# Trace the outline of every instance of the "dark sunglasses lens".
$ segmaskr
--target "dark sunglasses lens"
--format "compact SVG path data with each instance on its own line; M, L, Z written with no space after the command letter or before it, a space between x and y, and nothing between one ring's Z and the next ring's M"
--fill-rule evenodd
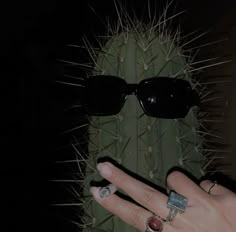
M138 97L145 113L150 116L162 118L181 118L185 117L189 110L192 105L193 105L192 100L193 91L190 85L187 81L179 79L156 77L158 78L153 78L145 80L141 82L138 91Z
M108 76L104 76L95 76L89 77L86 81L85 95L84 103L86 111L89 115L100 116L104 116L118 114L121 109L124 103L125 97L124 91L126 84L124 80L118 77Z

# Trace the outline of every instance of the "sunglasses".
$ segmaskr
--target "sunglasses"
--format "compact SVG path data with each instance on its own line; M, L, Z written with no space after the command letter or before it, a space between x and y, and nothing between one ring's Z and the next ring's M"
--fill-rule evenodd
M122 78L114 76L102 75L92 76L85 79L84 93L82 101L83 101L83 106L87 114L91 116L106 116L118 114L121 110L126 100L128 95L136 95L143 110L146 115L153 117L170 119L177 118L184 118L192 106L198 106L200 102L198 94L192 89L188 81L180 79L165 77L155 77L143 80L137 84L129 84Z

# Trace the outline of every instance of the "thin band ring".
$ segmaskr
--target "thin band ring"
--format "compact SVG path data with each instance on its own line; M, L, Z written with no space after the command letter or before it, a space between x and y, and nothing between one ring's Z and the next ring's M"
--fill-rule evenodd
M211 190L217 185L217 182L215 180L213 184L208 191L208 194L211 194Z

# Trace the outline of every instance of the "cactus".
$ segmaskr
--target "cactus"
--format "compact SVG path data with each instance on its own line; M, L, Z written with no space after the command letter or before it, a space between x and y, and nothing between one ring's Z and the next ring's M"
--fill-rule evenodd
M187 170L198 179L202 174L202 169L203 157L201 151L201 139L198 133L199 125L195 112L191 109L186 117L182 119L162 119L150 117L145 115L135 96L129 96L126 101L124 106L119 114L114 116L94 117L90 117L89 136L89 154L86 161L85 182L84 195L89 196L88 190L90 182L96 180L102 180L96 170L96 166L98 158L109 157L128 170L157 185L164 187L167 173L170 169L177 166ZM134 25L130 24L119 32L112 35L101 48L96 57L93 75L110 75L122 77L129 83L138 83L142 80L148 78L161 76L166 77L181 78L187 80L194 86L194 81L191 77L191 65L190 60L186 57L182 48L178 43L179 35L179 31L173 34L168 32L167 28L161 29L163 22L159 22L160 26L154 27L136 22ZM123 231L138 231L124 223L118 218L112 215L87 196L84 202L84 208L85 212L83 220L87 226L84 231L112 231L116 232Z
M99 177L95 170L97 160L102 157L109 157L117 162L130 171L160 186L164 186L167 173L171 168L178 166L190 172L197 178L201 177L202 156L200 147L201 141L197 131L199 127L195 112L192 109L184 119L160 119L151 117L144 115L139 103L135 97L129 96L122 110L118 115L102 117L92 117L91 120L89 130L90 139L89 144L89 154L85 176L85 183L89 183L94 179L98 180ZM162 35L157 31L151 31L141 25L132 30L132 28L127 32L122 32L111 37L98 55L96 62L95 72L100 74L109 75L115 75L123 78L129 83L137 83L146 78L162 76L183 78L192 82L191 77L188 73L187 62L180 48L176 47L174 39L171 35ZM135 231L123 223L119 219L112 217L106 212L95 202L86 201L85 206L86 212L94 221L93 227L99 229L106 231ZM87 185L86 190L90 187Z
M80 174L83 179L82 190L77 188L83 210L83 214L78 225L84 231L98 231L115 232L138 231L123 223L120 219L108 212L92 199L89 189L91 181L100 181L101 179L96 169L97 162L99 158L109 157L129 171L155 185L165 187L165 181L168 171L174 167L179 167L187 171L197 178L202 176L211 159L204 154L202 135L198 113L198 109L191 109L185 118L177 119L163 119L146 116L135 96L128 96L124 106L119 114L111 116L97 117L89 117L89 129L88 154L84 155L77 148L78 143L73 145L79 158L75 159L79 166ZM185 46L191 42L181 43L181 34L179 30L173 33L167 25L170 18L166 17L169 4L158 22L154 20L147 24L137 21L132 21L125 10L117 10L119 21L117 30L111 30L105 41L101 45L99 51L89 48L86 44L94 64L88 75L109 75L118 76L125 79L127 83L138 83L144 79L152 77L168 77L185 79L191 83L192 88L199 87L199 83L192 76L195 70L192 56L185 51Z

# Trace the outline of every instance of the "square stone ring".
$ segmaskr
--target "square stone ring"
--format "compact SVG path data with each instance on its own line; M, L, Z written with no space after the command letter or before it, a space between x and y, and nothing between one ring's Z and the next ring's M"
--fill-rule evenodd
M171 191L168 198L167 204L167 208L171 209L170 210L168 215L166 219L166 222L171 222L177 214L178 213L184 213L188 203L188 199L185 197L179 194L174 191Z

